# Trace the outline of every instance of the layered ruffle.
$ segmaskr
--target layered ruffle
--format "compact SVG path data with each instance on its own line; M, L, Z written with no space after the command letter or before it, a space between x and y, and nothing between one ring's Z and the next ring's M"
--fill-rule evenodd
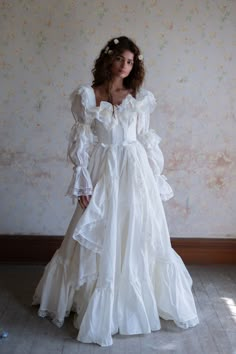
M115 283L107 278L103 284L98 284L98 273L91 274L85 281L81 281L80 274L80 269L74 260L75 256L79 257L77 244L73 249L71 256L73 267L64 260L62 255L57 252L46 269L34 296L33 305L40 304L38 315L42 317L49 317L56 326L62 327L65 317L69 316L71 311L75 311L74 325L79 331L77 339L85 343L96 343L102 346L109 346L113 344L112 336L117 333L125 335L144 334L161 329L160 317L166 320L173 320L178 327L185 329L196 326L199 322L191 291L192 281L181 260L174 251L169 258L156 260L152 273L147 273L145 278L136 277L131 278L125 274L117 278ZM87 251L82 247L82 253ZM93 257L95 253L90 253Z
M175 251L171 248L169 259L165 260L156 260L153 273L153 281L155 297L157 300L157 306L160 317L166 320L173 320L178 327L185 329L196 326L199 322L194 300L191 289L192 287L192 280L182 260Z
M82 247L78 247L78 243L76 242L67 234L60 249L57 250L50 262L46 266L42 277L35 291L32 304L35 305L41 304L37 314L41 317L49 317L56 326L61 327L64 323L65 318L73 311L79 316L84 309L87 295L89 295L96 284L97 274L97 269L96 258L94 258L94 253L90 252L87 248Z
M159 194L159 187L154 185L154 179L145 152L141 146L133 144L127 147L119 150L115 147L100 148L103 154L109 154L107 164L102 166L104 174L97 184L89 206L85 211L76 226L73 237L82 247L86 247L92 252L97 260L97 272L98 276L95 289L89 300L88 306L82 319L74 322L79 329L78 340L87 343L95 342L102 346L112 345L112 335L118 332L122 334L131 334L148 333L160 329L160 317L173 320L180 328L186 328L196 325L198 321L196 310L191 290L192 283L191 278L181 260L171 248L167 226ZM129 199L129 204L132 208L127 206L126 195ZM93 171L94 175L98 175L98 171Z
M152 113L156 106L156 100L153 94L149 91L144 89L140 89L135 99L131 94L127 95L120 105L113 106L110 102L105 101L101 101L99 106L96 106L96 99L93 88L89 85L82 85L76 90L77 94L80 98L83 109L83 116L85 117L87 124L91 125L95 118L96 119L104 124L106 129L110 130L118 124L121 123L125 125L129 125L138 114L143 114L148 115ZM80 106L78 102L72 106L72 110L81 110ZM118 115L120 119L114 119L117 118L116 112L123 113Z

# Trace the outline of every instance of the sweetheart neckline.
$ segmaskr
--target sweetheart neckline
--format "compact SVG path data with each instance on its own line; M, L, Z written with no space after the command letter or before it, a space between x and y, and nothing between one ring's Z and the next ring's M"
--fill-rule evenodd
M100 108L102 104L107 104L118 108L122 106L128 97L130 96L134 99L136 98L134 97L133 97L129 92L126 96L122 101L120 104L113 105L111 102L102 100L100 101L99 105L96 105L96 97L95 92L92 86L89 87L91 88L93 95L95 104L95 108L97 109L101 109Z

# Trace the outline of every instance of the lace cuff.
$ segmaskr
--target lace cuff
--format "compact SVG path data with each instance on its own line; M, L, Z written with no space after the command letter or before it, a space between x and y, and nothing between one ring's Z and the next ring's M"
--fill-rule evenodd
M93 191L92 181L91 180L90 175L86 167L80 166L74 167L74 172L69 186L66 195L67 195L71 197L78 197L82 195L91 195Z
M172 198L174 195L173 191L170 185L168 184L166 176L162 175L161 175L157 177L157 180L159 188L161 199L164 201L166 201Z

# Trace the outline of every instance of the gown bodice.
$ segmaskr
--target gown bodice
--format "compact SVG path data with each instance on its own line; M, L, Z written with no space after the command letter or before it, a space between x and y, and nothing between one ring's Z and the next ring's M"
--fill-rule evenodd
M114 123L109 129L101 120L95 120L94 125L94 135L96 136L98 144L109 145L125 145L133 142L137 140L136 125L137 119L135 118L130 122L123 125L120 119L121 114L118 115L114 116L114 115L110 118L114 120Z

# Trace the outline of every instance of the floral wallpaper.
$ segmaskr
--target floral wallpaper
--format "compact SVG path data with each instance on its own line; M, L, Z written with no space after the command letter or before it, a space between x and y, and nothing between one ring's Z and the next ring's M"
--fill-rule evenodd
M165 157L165 174L175 193L175 197L164 205L172 237L236 237L236 136L236 64L236 0L102 0L63 0L59 1L13 0L1 0L0 9L1 46L0 50L1 82L1 137L0 141L1 155L1 233L12 234L64 235L75 207L65 193L72 174L72 166L66 159L66 151L69 133L74 120L70 112L69 95L79 83L91 83L91 67L102 46L113 36L126 35L135 40L142 50L147 72L145 87L153 91L158 101L158 106L152 117L152 126L162 138L161 147Z

